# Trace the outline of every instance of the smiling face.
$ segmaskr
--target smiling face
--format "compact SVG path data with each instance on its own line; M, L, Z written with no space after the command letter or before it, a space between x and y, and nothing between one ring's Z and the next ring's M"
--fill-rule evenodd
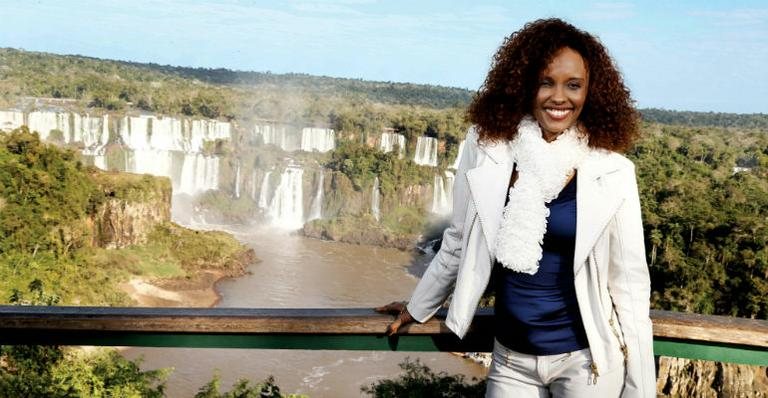
M564 47L555 53L551 61L539 76L538 88L534 99L533 110L533 115L541 127L544 137L548 142L554 139L563 131L577 123L580 114L586 101L588 89L589 79L585 61L579 53L568 47Z

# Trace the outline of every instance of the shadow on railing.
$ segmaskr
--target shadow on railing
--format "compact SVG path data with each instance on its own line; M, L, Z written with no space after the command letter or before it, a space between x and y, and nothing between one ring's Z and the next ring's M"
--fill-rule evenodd
M493 311L489 309L479 311L467 336L462 341L455 337L444 324L444 311L427 323L410 325L397 336L385 337L383 333L392 318L366 308L320 309L181 308L0 306L0 344L71 345L171 347L338 350L458 351L491 351ZM718 316L710 316L663 311L651 311L654 328L654 348L656 355L768 366L768 321Z

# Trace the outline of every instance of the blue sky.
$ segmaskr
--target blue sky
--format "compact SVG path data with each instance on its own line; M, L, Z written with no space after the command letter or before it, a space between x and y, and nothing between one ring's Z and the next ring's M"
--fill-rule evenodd
M526 21L546 17L558 16L600 37L618 63L639 106L686 110L768 114L768 1L660 1L656 2L504 1L299 0L293 1L60 1L52 0L18 1L0 0L0 47L187 66L220 67L243 70L302 73L373 80L423 83L478 89L487 71L493 54L505 36L521 28Z

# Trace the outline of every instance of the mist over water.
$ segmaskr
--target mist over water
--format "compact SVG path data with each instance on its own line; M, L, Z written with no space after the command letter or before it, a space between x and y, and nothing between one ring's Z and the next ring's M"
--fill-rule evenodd
M315 240L286 234L269 227L256 227L230 231L240 240L254 249L262 261L251 266L249 275L221 282L216 286L222 297L218 307L303 308L373 307L396 300L406 300L419 280L407 270L410 265L421 269L428 259L411 252ZM219 369L222 377L222 387L228 389L239 377L259 381L273 374L283 393L298 392L315 397L360 397L360 387L381 378L392 378L400 374L399 364L407 357L418 358L434 370L483 378L486 369L449 353L269 350L225 349L183 349L141 348L126 350L125 355L131 359L144 355L143 368L148 369L173 366L175 370L168 383L168 396L173 397L189 397Z

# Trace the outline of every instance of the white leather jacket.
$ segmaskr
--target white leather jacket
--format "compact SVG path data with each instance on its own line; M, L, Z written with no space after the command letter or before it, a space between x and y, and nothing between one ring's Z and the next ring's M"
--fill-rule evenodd
M650 282L645 253L639 198L633 163L617 153L592 149L577 170L577 225L574 262L574 281L577 298L593 362L593 376L625 369L625 382L622 397L655 397L655 370L652 339L652 327L649 315ZM492 144L478 144L477 134L472 128L467 136L453 188L453 211L450 224L444 233L441 247L418 284L407 307L413 318L422 323L431 318L452 292L446 324L458 337L463 338L473 318L480 299L489 281L494 257L493 246L502 217L506 192L512 169L508 141Z

